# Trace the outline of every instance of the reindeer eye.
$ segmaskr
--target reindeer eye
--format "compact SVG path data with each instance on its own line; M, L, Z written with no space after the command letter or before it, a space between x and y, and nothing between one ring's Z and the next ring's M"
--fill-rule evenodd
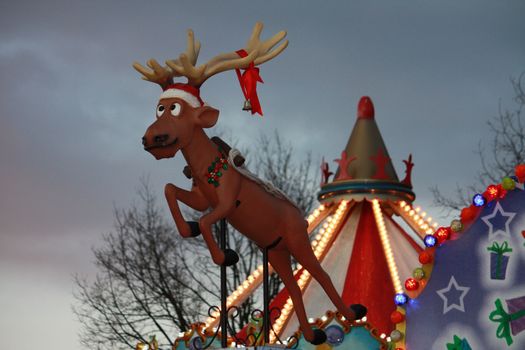
M173 103L170 107L171 112L172 116L179 116L179 115L181 111L181 105L178 103Z
M157 109L156 113L158 118L160 118L163 113L165 109L166 108L162 105L159 105L157 108Z

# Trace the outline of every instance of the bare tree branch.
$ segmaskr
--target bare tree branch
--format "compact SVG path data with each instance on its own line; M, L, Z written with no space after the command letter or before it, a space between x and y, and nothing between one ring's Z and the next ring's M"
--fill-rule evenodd
M434 205L441 208L448 214L469 205L473 194L483 192L490 183L499 183L503 177L513 174L515 166L525 161L525 129L522 118L525 107L525 94L524 85L525 71L517 78L510 79L514 92L514 101L516 105L514 109L504 109L499 103L498 115L487 122L492 138L487 142L480 140L476 153L480 161L480 169L477 174L475 183L467 186L465 191L462 186L457 185L456 194L453 198L447 198L436 185L430 189L434 198Z
M137 342L146 342L155 334L160 347L172 347L179 331L188 330L191 324L207 317L208 308L219 303L220 288L219 269L212 262L205 244L201 238L182 239L171 220L166 220L146 179L142 179L138 191L139 205L132 205L129 210L114 210L115 222L114 232L106 235L100 248L93 249L98 275L92 283L76 276L75 281L76 286L74 311L83 326L80 337L82 345L90 349L134 349ZM292 147L283 142L277 131L272 138L261 137L255 149L243 150L243 154L252 161L259 176L271 182L286 193L307 213L314 204L318 174L312 172L312 162L310 153L303 161L296 158ZM229 269L227 285L230 292L246 279L262 261L262 255L257 246L229 226L227 245L239 253L241 260ZM250 321L252 310L263 302L256 292L240 305L237 317L229 322L232 328L239 330ZM282 287L280 279L274 274L270 283L271 297L275 296ZM185 213L195 219L203 214Z

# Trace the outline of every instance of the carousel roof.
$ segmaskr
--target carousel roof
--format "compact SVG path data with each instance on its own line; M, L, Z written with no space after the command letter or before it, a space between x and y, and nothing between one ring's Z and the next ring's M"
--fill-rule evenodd
M340 158L336 160L339 165L332 182L323 184L319 196L321 202L337 197L360 200L364 198L385 198L412 202L415 198L410 181L410 174L412 166L411 157L405 162L407 166L407 175L403 181L399 180L382 137L375 119L374 106L370 97L364 95L359 102L356 121L351 134L345 148L342 152Z

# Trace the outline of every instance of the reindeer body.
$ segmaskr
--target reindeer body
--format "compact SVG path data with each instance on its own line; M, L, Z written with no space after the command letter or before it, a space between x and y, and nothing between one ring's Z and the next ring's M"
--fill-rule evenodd
M221 265L232 265L238 260L237 254L229 249L222 251L215 240L211 229L213 224L225 218L231 225L262 248L269 248L268 255L269 262L282 279L292 299L305 339L314 344L324 343L326 336L321 330L313 330L308 323L300 290L294 277L291 265L292 256L318 281L339 311L350 321L363 317L367 309L358 304L347 307L336 290L329 276L323 269L312 251L307 232L307 223L300 210L287 200L271 194L258 183L242 175L232 165L221 171L221 177L209 182L210 166L221 154L214 143L209 139L203 129L215 126L220 111L204 104L200 97L198 88L209 77L222 71L259 65L276 56L286 48L287 41L282 42L278 47L272 50L287 34L282 31L262 43L259 39L263 24L257 23L244 51L246 57L238 57L237 53L220 54L199 67L195 66L201 43L194 41L193 32L189 31L187 51L176 60L167 60L167 67L163 67L154 60L147 61L152 71L135 62L134 67L143 74L145 80L158 83L165 89L157 106L157 119L147 130L142 140L145 149L157 159L173 157L180 149L189 167L195 183L189 192L172 184L166 184L165 194L170 210L178 230L183 237L190 237L202 233L214 263ZM202 216L198 223L186 222L181 213L178 202L181 201L193 209L201 211L211 210ZM173 76L186 76L189 84L172 84Z
M219 186L215 187L209 184L205 176L208 166L218 155L217 146L203 133L204 137L192 140L192 145L182 150L183 156L189 165L197 185L211 208L216 209L220 204L230 208L225 214L226 220L237 230L253 241L262 248L270 245L290 231L290 224L297 221L303 223L302 231L306 230L307 224L298 208L288 201L279 198L269 193L258 184L239 173L233 166L229 166L228 170L223 171ZM226 202L225 198L229 198L229 202L224 204L219 202Z

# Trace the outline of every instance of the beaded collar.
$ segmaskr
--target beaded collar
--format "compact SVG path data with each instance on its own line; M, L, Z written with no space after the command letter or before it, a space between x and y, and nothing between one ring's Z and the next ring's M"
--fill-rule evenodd
M215 159L208 168L208 173L206 174L207 180L209 184L213 184L216 187L220 186L219 185L219 180L221 176L222 178L222 170L227 170L228 168L228 161L221 153L220 156L215 158Z

